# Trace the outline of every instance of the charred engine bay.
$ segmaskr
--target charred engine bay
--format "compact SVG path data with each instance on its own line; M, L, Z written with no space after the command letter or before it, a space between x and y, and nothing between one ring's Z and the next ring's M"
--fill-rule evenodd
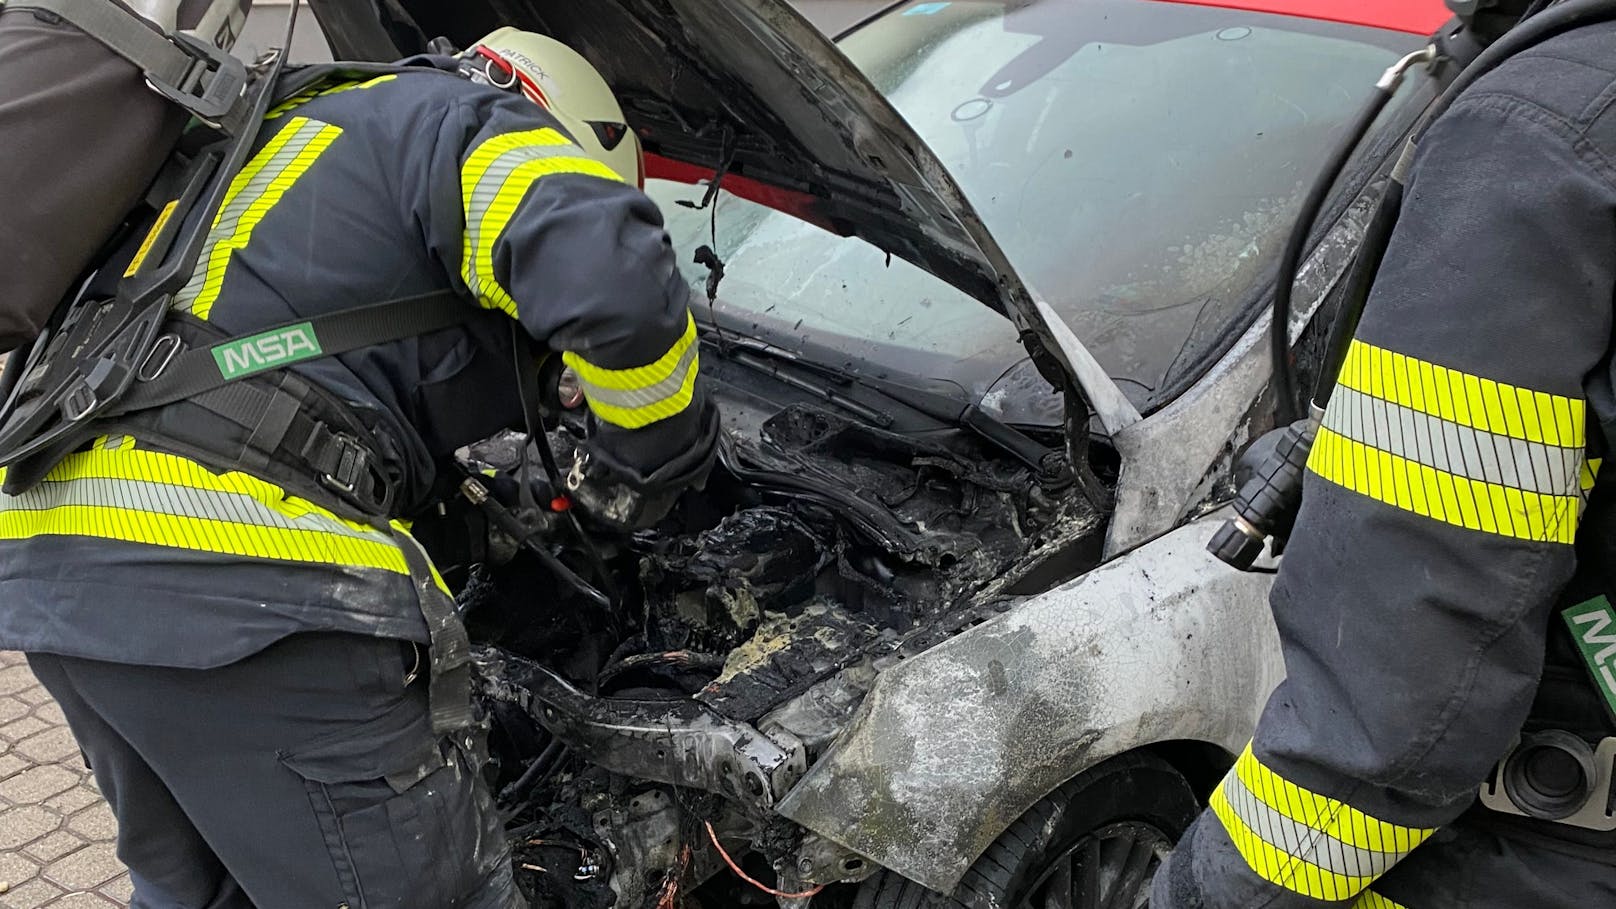
M512 815L519 876L536 905L609 905L608 889L622 894L617 906L657 905L669 887L692 886L720 871L702 823L711 821L737 856L751 848L778 866L799 844L799 832L768 810L844 727L881 667L990 617L1014 601L1095 564L1104 517L1069 484L1057 483L967 431L913 436L875 428L814 405L797 403L776 411L746 433L727 422L718 463L704 490L687 494L661 525L627 539L589 532L593 556L557 514L519 514L565 564L612 593L616 603L606 609L562 583L503 533L458 562L468 567L461 599L478 653L479 687L492 716L490 777ZM462 461L518 513L517 476L523 437L508 433L472 447ZM531 503L550 500L536 456L530 456ZM564 463L573 443L563 428L550 439Z

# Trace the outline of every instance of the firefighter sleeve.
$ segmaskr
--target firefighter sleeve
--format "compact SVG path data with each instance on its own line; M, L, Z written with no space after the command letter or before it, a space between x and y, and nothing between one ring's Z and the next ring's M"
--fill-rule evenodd
M458 277L479 304L517 318L530 334L558 352L578 376L597 427L595 443L636 472L646 476L686 453L698 439L704 408L699 385L696 328L688 307L688 286L679 273L659 209L645 194L601 163L587 156L540 107L517 95L484 91L461 109L469 117L457 162L457 200L464 228L446 259L458 262Z
M1608 354L1616 273L1616 170L1555 117L1526 101L1478 90L1457 105L1427 134L1409 184L1402 216L1309 460L1302 512L1271 598L1289 676L1268 701L1254 737L1154 884L1154 909L1311 909L1328 906L1397 909L1371 889L1378 878L1466 808L1526 718L1539 679L1554 602L1574 569L1573 540L1591 471L1584 380Z

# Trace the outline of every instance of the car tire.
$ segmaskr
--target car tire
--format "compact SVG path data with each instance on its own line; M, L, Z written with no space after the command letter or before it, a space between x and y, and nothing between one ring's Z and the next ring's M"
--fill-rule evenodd
M882 871L859 886L852 909L986 909L1064 905L1089 909L1082 896L1094 892L1093 905L1137 909L1148 904L1149 881L1166 850L1177 842L1199 811L1199 802L1187 780L1167 762L1149 754L1126 754L1090 769L1043 798L1015 822L975 862L952 895L939 894L890 871ZM1068 902L1045 901L1044 896L1064 883L1068 885ZM1133 896L1119 901L1118 889L1132 890Z

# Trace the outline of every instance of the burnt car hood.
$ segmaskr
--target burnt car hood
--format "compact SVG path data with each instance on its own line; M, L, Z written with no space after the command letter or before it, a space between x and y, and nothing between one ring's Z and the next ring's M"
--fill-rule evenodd
M338 59L384 59L422 51L428 39L442 34L463 47L502 24L551 34L587 56L611 83L647 150L647 176L695 182L722 171L724 189L817 224L840 235L857 236L934 274L1013 320L1034 359L1052 382L1080 389L1107 429L1114 432L1139 416L1063 322L1023 281L941 161L863 74L821 33L783 0L455 0L310 0Z

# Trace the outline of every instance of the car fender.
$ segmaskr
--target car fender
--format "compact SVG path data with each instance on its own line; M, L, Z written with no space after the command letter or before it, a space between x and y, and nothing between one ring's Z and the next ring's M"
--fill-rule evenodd
M980 854L1019 816L1066 781L1107 758L1153 743L1190 740L1218 745L1232 755L1248 741L1265 698L1284 675L1278 637L1266 602L1271 576L1234 571L1205 552L1206 543L1223 519L1221 512L1190 523L1073 581L1017 604L1010 611L883 671L847 729L777 806L782 816L930 889L950 893Z

